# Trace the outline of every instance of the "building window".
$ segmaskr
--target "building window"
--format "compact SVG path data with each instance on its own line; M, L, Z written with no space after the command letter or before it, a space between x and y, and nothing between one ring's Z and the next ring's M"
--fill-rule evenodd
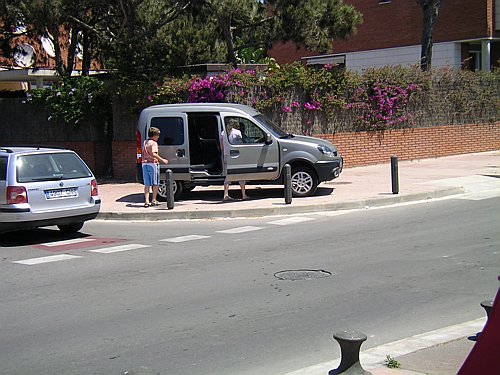
M379 0L379 4L387 4L391 3L391 0Z

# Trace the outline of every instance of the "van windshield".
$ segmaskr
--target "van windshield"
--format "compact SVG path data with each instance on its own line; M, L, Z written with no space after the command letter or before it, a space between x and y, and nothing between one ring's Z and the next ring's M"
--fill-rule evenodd
M261 114L257 114L259 115L254 116L254 118L257 122L265 127L273 136L277 138L282 138L287 137L290 135L289 134L283 131L280 127L275 124L270 120L263 115Z

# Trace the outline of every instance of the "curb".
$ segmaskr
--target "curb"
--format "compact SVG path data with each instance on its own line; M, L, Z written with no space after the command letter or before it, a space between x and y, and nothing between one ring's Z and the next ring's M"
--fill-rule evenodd
M167 210L152 212L100 212L96 219L99 220L111 220L124 221L128 220L145 221L181 220L202 219L246 218L255 217L274 216L307 213L326 211L337 211L359 209L363 209L369 207L380 207L403 203L422 201L441 198L465 193L464 189L460 187L451 187L427 192L404 195L396 195L388 197L362 199L358 201L303 205L302 206L284 205L280 207L258 208L247 208L228 210L206 210L184 211Z
M485 325L486 317L482 317L477 319L454 325L419 334L406 338L367 349L360 352L360 362L364 368L375 374L416 374L426 375L420 371L400 369L394 370L389 370L384 364L384 360L389 353L396 358L409 354L418 352L424 349L433 349L445 345L451 345L458 340L462 339L481 331ZM329 370L337 368L340 362L341 358L336 358L332 360L283 374L281 375L319 375L328 374Z

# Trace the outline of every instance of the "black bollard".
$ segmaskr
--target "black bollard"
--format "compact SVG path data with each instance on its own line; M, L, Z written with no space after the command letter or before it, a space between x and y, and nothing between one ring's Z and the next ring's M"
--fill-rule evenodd
M485 310L487 315L487 319L489 319L491 311L493 305L493 301L491 300L485 300L480 303L480 304Z
M346 330L337 332L333 335L334 339L339 343L341 350L341 363L337 369L329 371L328 375L337 375L341 374L352 375L371 375L371 373L363 369L359 361L359 355L361 344L368 339L366 335L358 331L352 330Z
M291 204L292 202L292 194L291 173L291 167L289 164L285 164L284 167L284 191L285 203L287 204Z
M399 188L398 167L398 160L397 156L393 155L392 157L391 155L391 173L392 189L392 193L394 194L398 194L399 192Z
M166 197L167 209L173 209L174 207L174 194L173 185L174 183L173 174L172 170L168 169L166 171L166 186L167 190L166 193Z

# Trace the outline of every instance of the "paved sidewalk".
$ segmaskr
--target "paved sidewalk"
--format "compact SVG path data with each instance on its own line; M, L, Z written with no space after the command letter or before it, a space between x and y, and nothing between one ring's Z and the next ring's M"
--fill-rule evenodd
M393 194L392 190L390 161L386 164L344 169L339 178L330 182L320 184L316 196L304 198L293 198L292 204L285 204L283 186L261 185L248 185L249 201L222 202L222 187L198 187L193 191L185 195L181 201L176 201L173 210L168 210L165 202L159 206L143 208L143 185L130 182L99 182L99 192L102 199L102 207L98 219L131 220L203 219L240 217L252 217L324 211L332 211L389 205L398 203L430 199L469 192L486 191L500 187L500 151L461 155L441 158L399 162L399 194ZM231 186L230 194L235 198L240 197L239 186Z
M175 204L174 209L168 210L165 203L155 207L143 208L143 186L136 183L99 181L99 192L102 199L102 207L98 219L112 220L216 219L242 217L253 217L370 208L407 202L422 201L455 195L465 198L476 199L500 196L500 151L496 151L431 159L399 162L399 194L392 194L390 161L386 164L345 169L337 180L319 185L317 196L299 199L295 197L291 204L285 204L282 186L248 186L249 201L222 202L222 187L197 188ZM478 320L412 337L361 352L361 365L374 375L452 375L457 373L475 342L469 339L482 329L485 319ZM325 375L337 366L339 360L297 371L286 375ZM388 353L401 364L401 368L390 369L383 365ZM236 198L240 196L239 185L231 186L230 194Z

